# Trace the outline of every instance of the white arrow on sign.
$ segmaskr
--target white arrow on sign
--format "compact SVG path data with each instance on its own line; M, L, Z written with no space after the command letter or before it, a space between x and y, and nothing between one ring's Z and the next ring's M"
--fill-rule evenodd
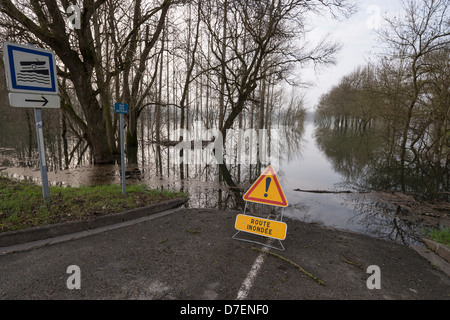
M38 94L18 93L10 93L9 96L10 105L13 107L18 107L39 108L60 108L60 99L59 95Z

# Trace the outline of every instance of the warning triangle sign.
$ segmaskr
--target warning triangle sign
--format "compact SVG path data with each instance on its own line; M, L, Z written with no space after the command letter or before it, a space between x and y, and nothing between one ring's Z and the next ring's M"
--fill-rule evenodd
M246 201L255 202L257 203L283 207L287 207L288 203L282 189L275 172L272 166L269 166L261 175L245 194L243 198Z

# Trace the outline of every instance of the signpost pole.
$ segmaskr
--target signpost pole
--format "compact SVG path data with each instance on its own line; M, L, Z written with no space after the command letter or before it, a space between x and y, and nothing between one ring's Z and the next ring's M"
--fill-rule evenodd
M128 114L128 104L122 103L115 103L114 108L116 114L119 113L120 117L120 128L121 150L121 160L122 182L122 194L124 195L126 194L125 185L125 167L124 146L124 114Z
M125 166L124 147L124 130L123 117L124 119L123 113L120 113L120 127L121 147L121 161L122 181L122 194L124 195L126 194L125 179Z
M41 48L37 48L32 44L28 45L13 43L4 40L2 44L6 78L9 95L9 102L12 107L19 107L34 108L39 156L41 180L44 202L48 202L50 197L49 192L48 180L43 131L41 108L60 108L60 98L58 94L58 83L57 78L55 56L53 52Z
M41 180L43 194L44 202L49 202L49 189L48 182L47 167L45 154L45 150L43 132L42 116L40 108L34 108L35 119L36 125L36 130L38 146L40 166Z

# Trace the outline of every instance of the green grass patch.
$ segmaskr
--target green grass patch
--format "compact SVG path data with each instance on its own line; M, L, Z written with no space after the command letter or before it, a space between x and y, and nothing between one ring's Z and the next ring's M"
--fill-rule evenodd
M132 209L167 200L186 197L186 193L155 189L151 189L144 185L131 185L126 187L126 195L122 195L121 185L94 186L84 187L49 187L50 199L49 203L44 203L41 186L28 182L12 180L4 177L0 177L0 232L16 230L43 225L72 221L89 219L95 217Z
M442 226L439 228L435 228L427 229L423 231L423 235L436 242L444 244L450 246L450 227L446 227Z

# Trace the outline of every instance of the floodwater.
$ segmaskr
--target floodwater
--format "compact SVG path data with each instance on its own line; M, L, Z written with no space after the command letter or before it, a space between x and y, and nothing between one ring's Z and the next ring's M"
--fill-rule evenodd
M290 206L283 210L283 215L290 218L370 235L376 237L406 244L415 243L419 238L421 225L398 215L397 208L378 201L375 192L359 193L361 181L373 144L359 141L359 145L369 150L359 150L357 159L349 158L342 159L332 154L340 147L331 142L331 146L318 138L318 129L311 117L307 117L305 123L289 129L289 133L281 137L282 151L277 176ZM126 184L146 184L152 187L176 190L182 189L188 192L191 198L186 207L225 209L242 212L244 203L242 199L243 194L257 178L259 174L253 165L250 177L249 166L242 165L239 172L237 166L228 167L239 189L232 190L223 182L219 180L219 172L217 166L189 165L185 167L184 179L180 179L179 167L173 164L169 154L173 147L162 147L161 166L157 163L155 144L145 143L139 152L139 170L128 169ZM70 186L101 184L121 184L120 165L96 166L83 164L66 170L52 169L47 176L51 185ZM16 179L27 179L40 183L40 172L36 162L30 166L22 166L23 162L10 160L16 155L10 145L4 146L0 145L0 173ZM267 209L264 205L253 205L252 210L263 211ZM322 193L299 191L294 189L314 191L321 190ZM163 171L158 174L159 166ZM47 154L48 159L54 156Z
M287 209L286 216L308 222L315 222L323 225L366 234L376 237L402 243L416 243L419 238L420 228L419 224L402 220L395 215L396 208L377 201L376 192L360 193L355 189L359 179L348 178L348 174L339 173L324 153L319 148L315 137L316 127L310 122L305 125L302 152L296 158L283 161L281 165L283 175L283 186L290 205ZM325 193L299 192L294 189L330 191L337 193ZM349 189L355 192L348 193Z

